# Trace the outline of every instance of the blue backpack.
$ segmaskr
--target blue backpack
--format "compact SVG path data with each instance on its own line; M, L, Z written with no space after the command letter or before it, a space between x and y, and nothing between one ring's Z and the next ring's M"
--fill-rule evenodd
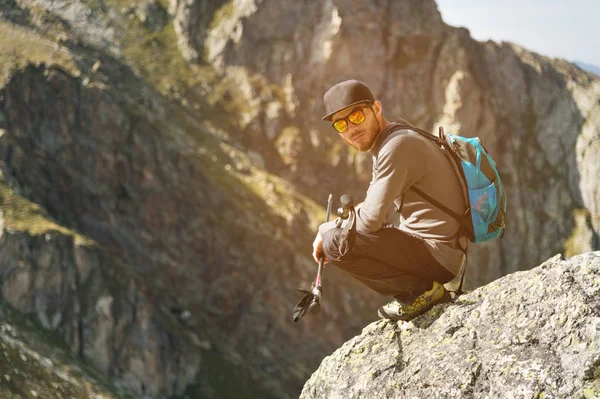
M502 182L494 161L479 138L467 138L456 135L444 134L442 126L438 137L410 125L393 123L395 129L407 129L416 132L437 144L449 158L453 168L459 177L463 191L465 202L468 206L465 212L461 215L454 212L439 202L415 187L411 187L411 189L459 222L463 233L471 242L478 243L486 242L504 234L505 229L506 195Z

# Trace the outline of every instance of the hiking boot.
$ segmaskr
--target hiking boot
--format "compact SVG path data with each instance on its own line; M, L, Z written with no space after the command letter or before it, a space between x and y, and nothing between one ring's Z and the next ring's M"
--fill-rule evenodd
M437 304L448 302L451 298L450 294L443 285L435 281L434 280L432 289L420 295L410 304L400 302L395 299L386 305L379 308L378 313L379 317L384 319L409 321L415 317L427 311Z

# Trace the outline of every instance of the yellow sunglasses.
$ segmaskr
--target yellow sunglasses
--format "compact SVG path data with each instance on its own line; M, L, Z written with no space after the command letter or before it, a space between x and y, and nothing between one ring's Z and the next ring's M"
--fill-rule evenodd
M356 125L363 123L365 119L365 115L363 111L364 110L371 107L370 103L368 106L364 106L353 110L347 117L336 120L333 124L334 129L340 133L346 132L348 128L348 121Z

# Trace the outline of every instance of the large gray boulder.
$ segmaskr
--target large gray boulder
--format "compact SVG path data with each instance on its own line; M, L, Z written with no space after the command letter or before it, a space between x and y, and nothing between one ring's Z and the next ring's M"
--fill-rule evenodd
M455 302L435 307L428 313L409 322L392 323L385 321L374 322L324 360L305 385L301 395L301 399L322 398L511 398L600 398L600 252L596 251L563 260L558 255L530 271L514 273L458 298Z

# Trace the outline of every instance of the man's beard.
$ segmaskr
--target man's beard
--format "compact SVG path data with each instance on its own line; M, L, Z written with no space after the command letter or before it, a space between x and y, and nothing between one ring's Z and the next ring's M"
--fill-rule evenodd
M363 150L358 149L360 150L359 151L367 152L371 150L377 141L382 131L381 126L378 120L376 119L375 118L376 124L376 132L372 137L372 139L370 143L368 143L368 147Z
M376 118L376 124L374 124L365 129L363 134L361 138L366 136L370 136L371 140L367 143L365 143L364 147L359 147L353 140L342 137L345 142L352 147L361 152L365 152L370 151L373 147L378 138L382 131L381 126L378 120ZM376 130L376 133L374 135L370 135L372 130Z

